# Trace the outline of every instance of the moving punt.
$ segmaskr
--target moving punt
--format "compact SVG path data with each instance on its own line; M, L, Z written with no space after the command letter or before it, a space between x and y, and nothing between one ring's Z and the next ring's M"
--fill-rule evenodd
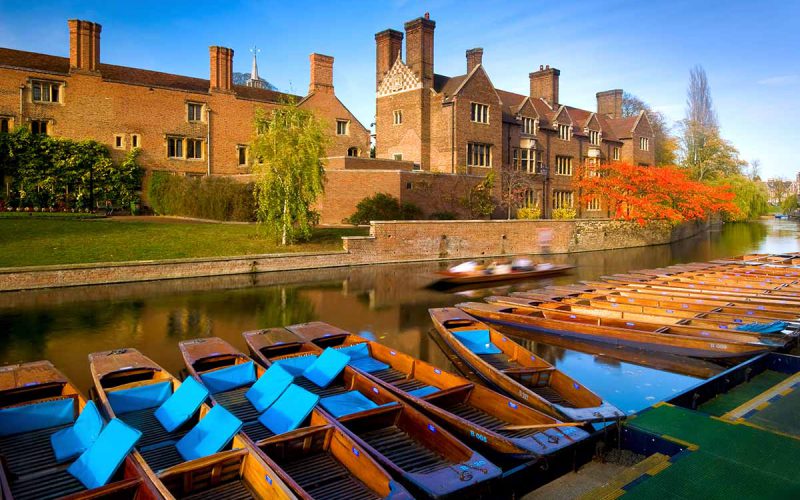
M294 375L293 382L318 396L322 411L336 419L340 426L416 495L439 497L461 494L472 494L483 489L501 474L501 470L482 456L465 445L448 432L370 377L347 366L350 357L333 349L325 349L320 353L318 346L296 340L253 349L254 356L271 370L276 366L286 369ZM326 376L320 381L317 372L324 368ZM273 335L280 332L276 329L272 329Z
M445 371L415 358L322 322L314 322L286 327L300 338L311 339L319 354L328 346L347 354L350 358L349 366L405 399L435 418L473 446L498 454L521 459L527 459L548 455L588 436L586 432L526 406L457 375ZM253 353L266 357L274 346L269 331L245 332L245 340Z
M388 473L346 432L334 423L332 418L317 407L318 397L294 383L289 372L279 367L268 371L222 339L213 337L180 342L180 348L192 380L196 380L208 387L213 404L226 408L245 422L243 430L259 451L261 456L302 499L372 499L385 498L400 499L411 498L405 489L393 481Z
M89 360L97 398L107 415L120 419L140 431L142 436L133 455L137 463L145 470L164 498L242 499L251 498L295 498L292 492L277 476L275 471L265 463L240 432L241 422L223 408L211 408L205 404L209 392L194 380L188 379L182 383L154 362L135 349L129 348L90 354Z
M487 273L482 271L468 272L439 271L435 273L442 277L430 286L453 286L484 283L531 279L562 274L574 268L572 265L560 264L554 264L547 268L526 270L511 270L506 273Z
M532 329L536 331L569 337L588 339L609 343L681 355L712 359L721 358L741 358L765 352L780 346L761 341L747 342L733 341L711 336L711 331L707 339L701 335L691 336L673 332L678 327L664 326L648 331L599 325L596 318L589 322L582 321L577 318L566 320L548 319L542 312L529 308L498 304L474 303L470 302L455 305L465 312L483 320L507 325L523 329ZM633 323L632 328L636 328L637 324Z
M429 309L435 327L447 345L466 363L487 382L528 405L554 416L572 421L594 422L614 420L625 416L621 411L542 359L521 346L506 336L494 330L458 308Z
M160 497L155 487L129 453L140 436L138 432L118 420L105 423L93 401L89 403L70 381L47 360L0 367L0 498L38 500L67 497L74 499L105 498L128 499L154 499Z
M630 330L656 332L662 330L665 326L669 326L669 333L673 334L735 342L760 343L777 348L783 348L797 336L797 325L791 326L785 322L756 323L738 324L727 322L717 322L690 318L668 317L594 308L590 306L553 302L543 302L516 297L493 296L486 298L487 303L514 307L519 314L533 314L540 313L545 319L549 319ZM758 331L747 330L756 327L761 327Z

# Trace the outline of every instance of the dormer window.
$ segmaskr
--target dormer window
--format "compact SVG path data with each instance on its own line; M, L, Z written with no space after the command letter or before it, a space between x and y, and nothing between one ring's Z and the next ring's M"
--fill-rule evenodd
M565 125L559 124L558 127L558 134L560 139L562 140L569 141L571 136L571 129L572 129L571 125Z
M471 121L479 123L489 123L489 106L485 104L475 103L471 103Z
M649 138L645 137L640 137L639 142L639 146L642 151L649 151Z
M616 161L620 160L620 148L618 147L614 147L613 150L612 155L612 159Z
M600 132L595 130L589 130L589 140L591 145L599 145L600 143Z
M535 119L527 117L522 117L522 133L524 134L533 135L535 132Z

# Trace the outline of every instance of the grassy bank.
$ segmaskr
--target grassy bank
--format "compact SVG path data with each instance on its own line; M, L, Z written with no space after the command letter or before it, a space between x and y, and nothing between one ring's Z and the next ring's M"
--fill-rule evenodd
M299 245L283 247L260 235L256 226L182 222L155 218L119 220L109 219L84 220L43 217L24 218L0 218L0 267L8 267L185 258L229 256L270 253L338 250L342 248L341 236L368 234L368 230L361 228L318 228L309 242Z

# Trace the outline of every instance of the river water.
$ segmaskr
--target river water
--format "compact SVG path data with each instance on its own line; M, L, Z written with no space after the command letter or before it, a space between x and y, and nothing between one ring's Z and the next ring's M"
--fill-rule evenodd
M796 222L772 220L725 225L699 237L661 246L554 256L549 261L571 263L577 266L571 275L473 291L441 292L423 288L433 279L432 272L446 267L448 263L438 262L270 273L256 275L168 281L0 294L0 364L49 359L85 391L92 385L86 357L90 352L134 346L176 375L184 367L177 346L179 340L217 335L246 351L242 331L321 320L354 332L371 332L381 342L448 369L455 369L430 334L431 324L427 310L515 290L531 289L553 283L569 283L633 269L658 267L674 263L705 260L748 253L798 251L798 226ZM637 351L610 349L597 345L556 342L547 337L526 340L524 344L626 412L637 411L682 390L720 369L714 365L700 361L687 363L671 357L656 357Z

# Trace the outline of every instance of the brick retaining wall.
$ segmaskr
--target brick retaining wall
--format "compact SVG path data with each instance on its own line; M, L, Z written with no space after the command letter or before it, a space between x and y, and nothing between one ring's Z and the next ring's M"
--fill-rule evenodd
M643 227L633 223L606 220L536 221L513 220L509 221L392 221L372 222L370 236L343 238L343 251L337 252L280 254L117 263L109 263L0 269L0 291L129 282L323 268L383 263L528 254L580 252L662 244L692 236L706 229L706 223L689 223L673 228L667 224L653 223Z

